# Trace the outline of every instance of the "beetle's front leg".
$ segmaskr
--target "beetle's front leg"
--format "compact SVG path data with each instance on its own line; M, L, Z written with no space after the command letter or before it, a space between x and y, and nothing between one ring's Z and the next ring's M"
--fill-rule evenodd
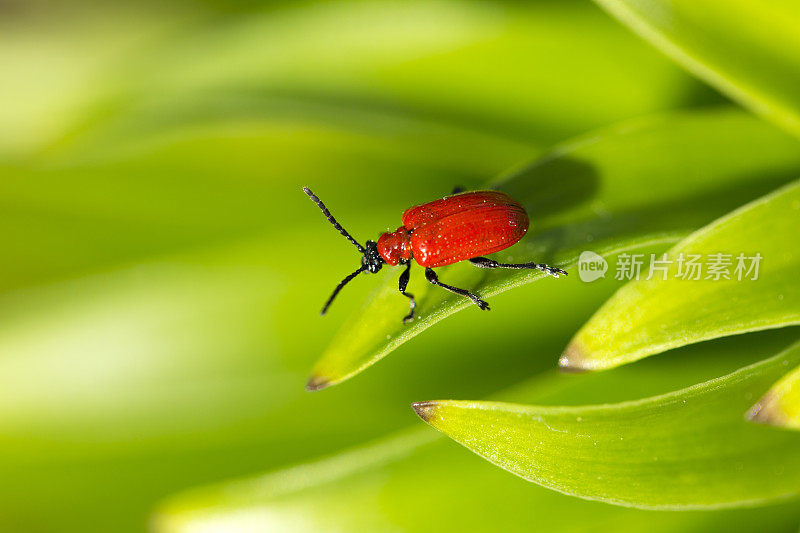
M488 303L478 298L477 296L466 290L451 286L440 282L436 273L430 267L426 267L425 274L426 278L430 283L441 287L451 292L468 298L482 310L490 310Z
M401 274L399 278L399 292L410 299L410 310L408 315L403 318L403 323L407 323L412 321L414 317L414 313L416 305L415 299L413 295L405 292L410 278L411 261L406 263L406 269Z
M545 264L538 264L534 262L517 264L512 264L498 263L498 262L485 257L476 257L469 260L472 264L481 268L497 268L520 269L537 269L557 278L560 275L569 275L566 271L558 268L549 266Z

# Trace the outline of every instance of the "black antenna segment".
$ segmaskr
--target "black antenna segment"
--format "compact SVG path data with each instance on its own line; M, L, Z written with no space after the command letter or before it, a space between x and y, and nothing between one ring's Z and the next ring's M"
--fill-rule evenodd
M324 306L320 314L325 315L329 307L332 303L334 299L343 287L354 278L359 274L367 269L367 265L362 265L359 269L345 277L336 287Z
M335 219L322 201L307 187L303 187L303 191L313 200L320 209L331 224L346 238L357 247L357 248L362 254L366 253L365 248L356 241ZM334 293L334 296L342 286L359 272L362 270L360 270L356 273L355 273L349 277L338 287ZM331 300L334 299L332 295Z

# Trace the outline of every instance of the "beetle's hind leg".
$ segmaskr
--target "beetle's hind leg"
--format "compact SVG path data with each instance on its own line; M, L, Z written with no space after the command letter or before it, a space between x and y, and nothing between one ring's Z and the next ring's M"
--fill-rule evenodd
M426 267L425 274L426 278L431 284L439 286L451 292L468 298L482 310L490 310L488 303L478 298L477 296L466 290L451 286L440 282L436 273L430 267Z
M507 264L498 262L485 257L476 257L468 260L473 264L481 268L497 268L520 269L537 269L557 278L561 275L569 275L566 271L558 268L549 266L545 264L538 264L534 262L517 264Z
M410 271L411 265L410 261L406 263L406 269L400 274L398 287L400 293L410 299L410 310L408 315L403 318L403 323L407 323L413 321L416 302L414 297L412 294L405 292L410 278Z

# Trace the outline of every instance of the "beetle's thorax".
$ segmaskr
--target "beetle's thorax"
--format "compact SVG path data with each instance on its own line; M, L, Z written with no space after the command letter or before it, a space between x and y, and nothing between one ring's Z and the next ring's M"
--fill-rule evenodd
M412 258L412 252L409 233L404 226L400 226L394 233L383 233L379 238L377 242L377 251L386 263L393 266L402 262L406 262Z

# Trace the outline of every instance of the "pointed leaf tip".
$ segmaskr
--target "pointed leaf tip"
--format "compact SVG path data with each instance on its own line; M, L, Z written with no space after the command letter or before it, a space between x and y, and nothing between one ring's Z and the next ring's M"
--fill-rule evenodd
M754 422L786 429L800 431L800 367L797 367L773 384L770 388L745 415L748 420Z
M779 427L786 427L790 425L784 412L781 408L779 399L772 391L768 391L763 397L746 412L745 417L749 421L761 424Z
M558 360L559 369L564 373L582 373L596 369L591 365L591 361L586 359L582 348L577 343L573 342L568 345Z
M328 378L317 376L311 376L305 386L306 391L313 392L321 390L328 387L332 384Z
M429 424L438 409L438 403L435 401L424 401L422 402L416 402L412 404L412 407L416 413L421 419Z

